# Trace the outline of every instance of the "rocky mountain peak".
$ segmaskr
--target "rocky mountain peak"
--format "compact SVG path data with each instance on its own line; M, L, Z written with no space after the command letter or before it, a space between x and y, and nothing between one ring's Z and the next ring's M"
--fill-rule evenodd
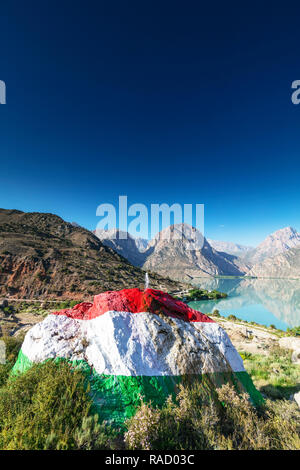
M260 263L266 259L271 258L292 248L295 248L300 245L300 235L297 230L291 227L285 227L274 232L265 238L250 255L250 261L254 264Z

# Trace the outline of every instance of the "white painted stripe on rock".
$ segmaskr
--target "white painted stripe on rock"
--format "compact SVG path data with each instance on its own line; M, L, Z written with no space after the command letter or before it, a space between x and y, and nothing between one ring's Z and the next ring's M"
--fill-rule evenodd
M215 372L223 372L229 370L240 371L244 370L243 363L225 331L216 323L193 322L189 323L178 319L156 315L146 312L134 314L127 312L110 311L92 320L80 320L69 318L63 315L50 315L40 323L36 325L27 333L22 348L23 353L33 362L39 362L49 358L62 357L71 360L86 360L99 374L132 376L143 375L148 376L165 375L201 374Z
M195 327L203 332L203 333L211 342L217 346L220 351L225 357L234 372L245 371L242 358L238 353L225 330L217 323L211 323L195 322Z

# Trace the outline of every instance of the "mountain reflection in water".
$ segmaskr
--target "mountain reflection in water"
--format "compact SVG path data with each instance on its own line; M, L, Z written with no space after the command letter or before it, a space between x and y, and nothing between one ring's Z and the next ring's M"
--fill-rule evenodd
M189 302L190 306L205 313L212 313L214 309L218 309L221 315L226 316L233 314L237 317L249 321L253 321L268 326L272 324L281 329L285 330L289 327L300 326L300 280L268 279L240 279L235 278L227 279L215 279L199 278L195 284L199 287L210 290L215 289L228 294L228 298L215 301L211 301Z

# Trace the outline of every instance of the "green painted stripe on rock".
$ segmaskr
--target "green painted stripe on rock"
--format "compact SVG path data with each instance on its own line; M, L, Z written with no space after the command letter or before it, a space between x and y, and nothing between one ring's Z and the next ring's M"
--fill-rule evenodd
M264 399L260 392L257 390L249 374L245 371L240 371L242 372L235 372L235 376L236 375L243 386L245 391L249 394L252 401L255 406L259 406L263 404L264 403Z
M31 367L32 363L32 362L23 352L21 348L20 350L17 359L11 371L11 376L16 375L24 372Z
M263 400L262 396L256 389L249 375L245 371L236 373L232 372L214 373L199 375L169 376L115 376L99 374L84 361L72 361L72 363L84 371L85 374L89 377L90 391L94 404L94 412L98 413L101 419L113 424L122 426L125 420L133 416L142 400L146 402L151 402L153 406L162 407L169 395L175 398L179 388L178 387L180 383L187 385L196 381L201 383L210 395L215 388L219 388L224 384L228 383L234 386L239 393L246 392L250 395L251 401L256 405L260 405ZM25 372L33 363L20 351L18 358L12 372L14 375L20 373Z
M207 391L207 394L211 396L213 390L227 383L233 385L239 393L247 392L250 396L252 403L257 406L261 404L263 400L261 394L256 390L252 381L246 371L236 374L232 372L216 373L197 375L171 376L108 376L92 373L91 378L91 390L97 413L105 420L120 425L127 419L134 415L142 400L155 406L162 407L170 394L174 400L179 389L179 384L189 385L196 381L202 384Z

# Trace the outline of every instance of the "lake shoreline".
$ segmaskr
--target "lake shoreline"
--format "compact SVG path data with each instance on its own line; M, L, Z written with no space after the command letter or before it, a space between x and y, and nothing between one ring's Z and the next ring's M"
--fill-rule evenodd
M205 278L199 279L196 287L201 289L214 290L226 293L228 298L214 301L201 301L190 304L191 307L204 313L210 314L217 309L221 315L226 317L233 315L249 322L255 322L259 324L268 326L273 325L277 328L282 330L286 330L300 325L300 280L290 279L263 279L239 277L234 277L216 278Z

